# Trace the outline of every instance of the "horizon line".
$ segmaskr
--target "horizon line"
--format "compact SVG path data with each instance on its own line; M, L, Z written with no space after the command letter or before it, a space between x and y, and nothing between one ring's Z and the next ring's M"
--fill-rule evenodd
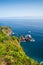
M0 19L43 19L43 16L23 16L21 17L0 17Z

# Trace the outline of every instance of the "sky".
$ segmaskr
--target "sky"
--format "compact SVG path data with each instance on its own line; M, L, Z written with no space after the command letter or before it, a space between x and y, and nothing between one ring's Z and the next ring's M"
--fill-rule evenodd
M21 18L19 17L24 18L43 18L43 0L0 0L0 18Z

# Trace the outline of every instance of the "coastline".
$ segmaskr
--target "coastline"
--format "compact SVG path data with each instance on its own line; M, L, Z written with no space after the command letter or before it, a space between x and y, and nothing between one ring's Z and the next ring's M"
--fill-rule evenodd
M15 64L15 62L18 64L20 60L20 64L22 63L22 65L28 65L31 64L31 65L33 64L36 65L37 64L39 65L38 61L35 61L35 60L26 55L21 45L20 44L17 37L16 36L11 36L11 35L9 35L9 32L13 31L9 27L0 27L0 35L1 35L1 38L0 38L1 40L0 40L0 52L1 54L0 54L0 59L1 59L1 55L3 59L3 62L1 61L1 64L3 64L4 61L5 63L11 64L11 63L14 63ZM15 57L17 61L15 61ZM5 61L9 59L9 61ZM13 59L11 60L11 58ZM3 51L2 48L3 48ZM12 54L14 54L12 55ZM3 56L5 56L3 57ZM3 30L4 30L4 31ZM2 50L2 51L1 51ZM11 61L11 62L10 62ZM14 62L15 61L15 62ZM10 63L9 63L10 62ZM25 63L24 63L25 62Z

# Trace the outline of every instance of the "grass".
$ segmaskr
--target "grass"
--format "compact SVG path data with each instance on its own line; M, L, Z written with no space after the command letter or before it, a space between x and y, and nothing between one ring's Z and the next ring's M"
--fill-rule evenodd
M27 56L20 45L18 37L8 35L9 33L10 32L11 32L11 29L10 27L2 27L4 26L0 27L0 65L40 65L38 62ZM4 31L3 32L3 30L4 30ZM10 30L10 31L9 31L9 30Z

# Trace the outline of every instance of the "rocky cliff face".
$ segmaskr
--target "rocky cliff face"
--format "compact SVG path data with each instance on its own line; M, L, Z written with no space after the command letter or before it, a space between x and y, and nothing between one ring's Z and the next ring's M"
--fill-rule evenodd
M38 65L40 64L36 61L27 56L20 45L19 41L17 40L19 40L18 37L12 36L10 36L10 35L12 32L11 28L9 27L4 26L0 27L0 65ZM10 33L10 34L9 34L9 33Z
M10 27L2 26L0 28L3 33L7 35L11 35L12 33L12 31Z

